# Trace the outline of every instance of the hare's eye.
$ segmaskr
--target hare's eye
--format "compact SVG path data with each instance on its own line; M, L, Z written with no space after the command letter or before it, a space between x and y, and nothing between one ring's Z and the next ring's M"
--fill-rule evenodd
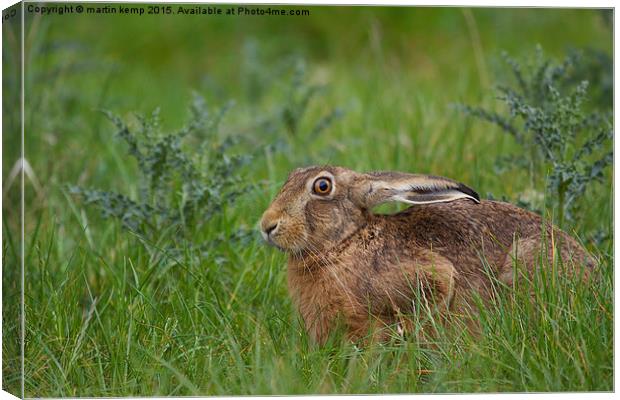
M327 195L331 192L332 188L332 183L330 179L326 178L320 178L316 179L313 185L313 190L315 194L322 195Z

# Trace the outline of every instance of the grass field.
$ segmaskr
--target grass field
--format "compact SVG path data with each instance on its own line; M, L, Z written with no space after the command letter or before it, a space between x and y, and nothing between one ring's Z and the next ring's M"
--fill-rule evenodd
M516 57L528 56L539 43L549 57L561 59L568 49L591 47L612 54L612 31L598 10L310 7L310 17L237 17L90 15L26 16L26 156L39 184L25 179L25 395L29 397L350 393L485 392L613 390L613 264L611 239L594 246L591 237L596 230L612 232L611 174L582 195L580 211L568 230L604 261L592 286L561 278L536 282L534 303L521 294L505 293L495 306L481 313L481 335L471 335L458 327L448 327L433 345L397 341L361 349L337 336L322 349L310 344L287 294L285 256L262 243L257 232L241 241L226 239L240 230L251 231L292 168L310 164L336 164L359 170L396 170L443 175L467 183L485 197L489 193L515 201L525 194L544 195L545 171L514 170L500 174L493 168L498 156L521 151L512 138L489 124L465 116L451 106L459 101L499 110L494 85L509 75L500 55L504 50ZM217 243L205 254L186 246L173 256L161 250L174 241L177 231L158 232L158 243L150 243L69 193L68 184L114 191L136 198L141 184L136 162L127 155L127 146L114 135L116 129L99 110L106 108L131 123L134 112L148 114L160 106L162 131L177 131L188 117L193 90L201 94L213 111L234 100L216 136L240 138L229 152L253 156L237 173L251 190L224 207L191 236L194 244ZM19 103L6 101L3 105L3 176L5 184L3 219L3 389L20 394L19 298L19 181L7 189L7 177L19 154ZM18 25L4 23L3 90L18 99ZM291 104L290 91L316 84L324 86L295 119L294 131L273 119ZM343 113L314 134L316 123L337 108ZM291 72L304 60L305 74Z

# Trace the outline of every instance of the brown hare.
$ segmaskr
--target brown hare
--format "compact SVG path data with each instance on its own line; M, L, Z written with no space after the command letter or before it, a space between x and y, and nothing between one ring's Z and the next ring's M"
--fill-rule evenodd
M308 334L316 343L324 343L337 320L343 321L351 338L355 340L364 337L374 325L395 326L400 330L400 315L411 313L414 306L414 292L422 293L434 303L452 309L465 305L475 292L483 298L490 296L491 279L483 264L484 259L498 280L511 284L513 277L514 259L531 268L535 267L541 254L541 242L556 243L563 261L591 267L593 262L582 247L570 236L543 222L540 216L505 202L480 200L476 192L463 184L443 177L395 172L359 173L342 167L312 166L293 171L272 203L263 215L260 223L261 233L266 241L288 254L288 283L290 294L304 321ZM400 202L411 204L410 208L392 215L372 214L372 207L385 202ZM554 246L549 245L545 252L554 257ZM541 241L543 228L549 240Z

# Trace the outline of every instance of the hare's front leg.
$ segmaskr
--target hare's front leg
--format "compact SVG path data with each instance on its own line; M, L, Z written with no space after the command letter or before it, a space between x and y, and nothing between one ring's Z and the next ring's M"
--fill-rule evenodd
M425 296L425 298L419 298L419 296L415 296L417 301L421 301L429 305L433 305L440 309L445 309L449 308L454 298L457 273L455 268L451 261L440 255L429 251L422 255L413 265L410 269L414 273L409 277L417 283L415 294Z
M306 330L312 342L321 345L325 344L335 324L336 314L331 308L324 305L314 304L304 304L299 311L302 316Z
M348 330L347 335L350 340L354 342L359 342L361 341L365 344L387 342L394 333L393 324L384 318L367 313L364 315L358 315L353 318L350 318L347 324Z
M374 338L376 332L375 326L386 327L385 323L381 321L375 321L371 322L371 317L368 315L364 315L357 313L347 313L349 310L337 312L324 312L316 312L303 318L307 332L313 342L322 345L327 341L330 335L335 329L344 327L348 338L355 342L367 338L371 333Z
M444 321L458 294L455 289L457 274L453 264L446 258L430 251L417 258L415 262L410 265L406 283L410 291L410 296L406 305L401 302L393 304L394 318L398 335L405 337L415 337L422 339L433 333L436 322ZM403 293L405 288L401 288L398 292Z

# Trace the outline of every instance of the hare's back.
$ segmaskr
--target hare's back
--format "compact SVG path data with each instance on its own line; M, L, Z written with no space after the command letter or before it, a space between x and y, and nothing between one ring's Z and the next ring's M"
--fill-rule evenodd
M395 215L395 220L406 220L397 222L404 223L414 230L421 237L429 235L437 237L450 237L466 239L474 234L489 233L501 241L512 241L515 233L522 237L526 237L541 231L542 227L542 218L537 214L508 203L486 200L476 203L470 200L464 199L446 203L439 203L413 206Z
M447 203L439 203L413 206L402 212L388 217L388 225L404 239L427 248L432 248L455 263L467 262L471 258L479 260L482 254L490 261L501 262L512 244L515 237L529 237L541 233L543 220L536 214L508 203L484 200L478 203L465 199Z

